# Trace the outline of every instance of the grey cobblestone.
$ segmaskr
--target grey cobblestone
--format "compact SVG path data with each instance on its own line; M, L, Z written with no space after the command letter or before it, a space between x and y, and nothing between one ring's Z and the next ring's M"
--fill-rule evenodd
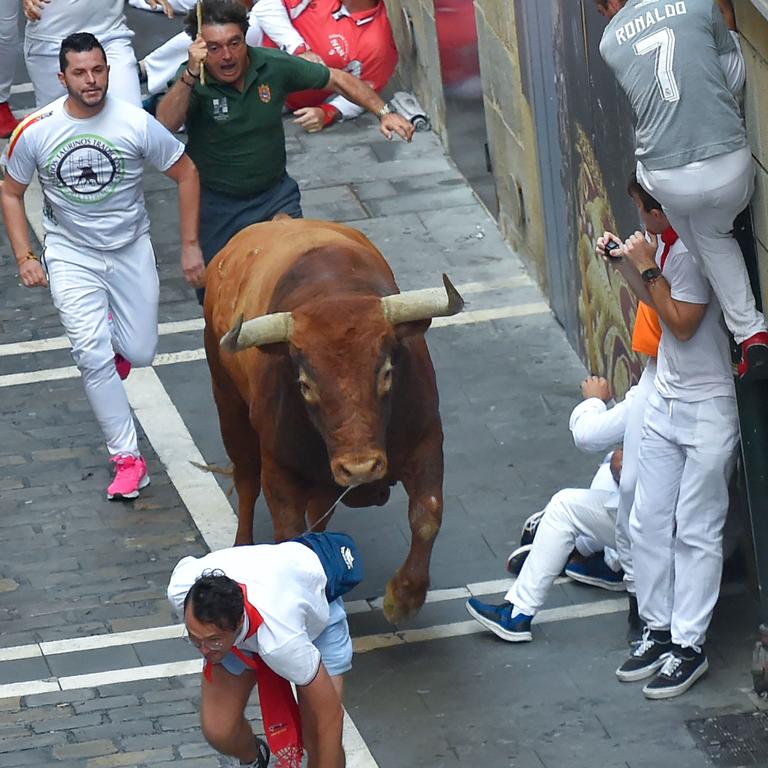
M53 754L57 759L62 760L73 758L87 758L111 754L119 750L111 740L97 740L99 741L84 742L55 746L53 749Z
M96 692L91 689L79 689L70 691L60 691L31 695L23 698L23 706L30 708L45 707L62 704L67 705L90 700L96 696Z
M52 733L59 731L69 731L86 727L100 725L104 720L104 715L100 712L80 715L65 715L52 719L34 722L31 725L34 732L39 734Z
M101 710L108 711L110 716L110 720L114 720L114 713L118 710L138 705L139 701L138 697L131 695L125 695L93 699L79 704L75 704L74 709L78 714Z
M196 712L199 708L198 704L190 698L188 700L160 702L153 704L147 703L111 711L109 715L112 722L126 721L130 720L159 718Z

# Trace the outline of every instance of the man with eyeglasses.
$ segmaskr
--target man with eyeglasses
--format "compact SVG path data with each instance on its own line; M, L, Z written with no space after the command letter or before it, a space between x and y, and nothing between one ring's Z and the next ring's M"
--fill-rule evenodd
M185 125L188 136L187 151L197 166L201 181L201 245L206 265L232 236L248 225L271 219L280 212L295 218L302 217L298 184L286 173L286 151L282 116L286 98L293 92L310 89L325 89L337 92L380 117L380 130L388 140L395 133L410 142L414 129L410 122L395 112L366 84L349 73L276 50L248 47L244 39L248 28L247 12L240 0L205 0L200 30L195 13L187 15L186 31L193 40L187 63L181 67L177 80L157 108L157 117L165 126L174 131ZM206 83L200 81L204 67ZM197 295L202 304L202 290Z
M343 768L345 762L342 740L343 710L342 706L343 676L351 667L352 647L342 596L362 579L362 565L353 540L341 533L308 534L282 544L245 546L216 551L200 558L185 557L172 572L167 594L178 615L183 617L190 642L198 648L205 660L201 692L201 724L204 737L216 750L254 768L266 768L271 750L282 766L301 766L302 751L307 750L309 768ZM267 743L255 736L244 713L254 685L257 685ZM296 685L297 702L290 684Z

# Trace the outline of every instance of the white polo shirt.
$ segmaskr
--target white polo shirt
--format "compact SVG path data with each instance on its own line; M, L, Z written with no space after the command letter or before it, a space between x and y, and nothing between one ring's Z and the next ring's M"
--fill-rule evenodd
M235 641L236 648L257 654L275 672L296 685L306 685L314 679L321 661L320 652L312 643L322 632L329 622L329 605L325 594L326 576L319 559L311 549L297 542L286 542L276 545L258 545L237 547L216 551L200 558L186 557L179 562L172 573L167 592L168 598L181 619L186 595L196 580L207 571L219 570L246 588L248 599L264 620L254 635L248 636L247 616L242 631Z

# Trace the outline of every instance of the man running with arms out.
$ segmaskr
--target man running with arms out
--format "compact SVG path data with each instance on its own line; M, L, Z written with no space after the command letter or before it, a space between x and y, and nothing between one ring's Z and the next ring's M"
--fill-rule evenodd
M148 161L178 183L183 271L188 282L199 287L205 270L198 242L199 182L194 164L184 153L184 146L143 110L108 96L109 69L101 43L90 33L77 33L66 38L61 45L59 78L68 94L26 118L14 132L3 159L7 174L2 190L3 213L23 285L31 287L48 285L83 379L86 394L104 435L117 474L107 490L107 498L135 498L149 480L144 459L139 454L136 431L126 394L116 368L116 353L137 367L151 364L156 351L159 285L142 188L143 163ZM25 190L37 172L44 193L45 269L31 247L24 201Z
M632 104L636 122L637 181L660 202L675 231L701 265L719 301L728 327L743 352L738 374L749 379L768 377L768 335L764 317L757 310L741 251L732 233L734 218L749 204L754 188L754 167L738 100L743 80L743 66L733 67L733 59L742 57L717 3L712 0L683 0L671 4L646 0L595 0L600 13L610 19L600 43L600 52ZM732 11L730 0L718 0L725 11Z
M342 706L343 676L351 667L352 646L341 596L362 579L362 569L354 542L342 533L309 534L281 544L245 546L216 551L200 558L186 557L174 569L166 594L186 626L189 638L205 658L201 694L201 725L204 736L216 750L254 768L266 768L270 750L254 734L244 714L253 687L257 685L267 740L280 768L299 768L303 749L308 752L308 768L343 768L345 760L342 742L343 710ZM296 685L298 707L290 685Z
M314 88L334 90L379 116L381 132L390 139L394 132L410 142L414 129L410 122L394 112L369 86L348 73L275 50L248 47L245 42L248 23L245 7L237 0L206 0L203 7L201 31L193 11L187 18L186 30L193 39L187 64L157 109L158 119L172 131L185 124L188 135L188 152L200 171L202 204L201 243L206 264L239 231L254 223L270 220L280 211L298 219L302 215L298 185L287 173L282 110L289 93ZM206 85L200 83L200 71L205 65Z

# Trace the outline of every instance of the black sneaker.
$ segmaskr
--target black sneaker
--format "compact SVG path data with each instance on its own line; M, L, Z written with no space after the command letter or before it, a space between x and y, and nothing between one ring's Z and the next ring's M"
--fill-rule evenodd
M255 735L256 744L258 753L257 758L254 762L248 764L238 763L243 768L267 768L270 760L271 753L266 741Z
M628 659L616 671L617 678L622 682L635 682L650 676L663 665L667 654L672 650L671 634L669 630L652 630L646 627L643 632L642 639L633 648Z
M653 680L644 686L643 693L647 699L663 699L670 698L680 695L686 691L700 678L708 671L708 660L703 651L696 651L691 648L684 648L673 643L673 649L667 654L663 664Z
M535 538L538 527L546 510L541 510L528 517L524 523L521 533L520 547L532 544Z
M532 544L528 544L520 546L516 549L508 556L505 567L508 573L515 576L519 575L528 556L533 546Z

